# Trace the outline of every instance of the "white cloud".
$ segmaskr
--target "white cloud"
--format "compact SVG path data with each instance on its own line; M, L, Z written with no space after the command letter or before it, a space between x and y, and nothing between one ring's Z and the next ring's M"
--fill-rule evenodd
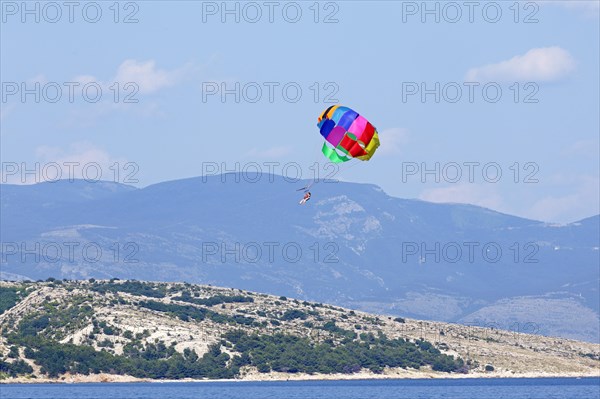
M152 93L164 88L174 86L187 76L191 72L193 68L191 64L186 64L179 68L171 70L157 69L155 60L139 61L128 59L121 63L117 68L115 76L105 81L93 75L87 74L81 74L69 79L69 82L75 82L82 86L89 83L96 83L100 85L103 91L110 93L111 87L114 83L118 82L123 90L123 86L128 83L133 83L137 85L141 94ZM27 80L29 84L38 83L43 85L49 82L44 74L40 74Z
M10 114L14 111L15 107L15 105L13 104L9 104L7 105L3 103L1 104L0 105L0 121L5 120L8 116ZM0 134L3 134L2 130L1 132L0 130Z
M124 85L131 82L137 84L141 93L152 93L164 88L173 86L181 80L190 66L186 65L180 68L169 71L157 68L154 60L144 61L139 62L135 60L127 59L118 68L114 81Z
M108 164L113 160L106 151L102 150L88 142L79 142L69 145L67 150L60 147L52 146L40 146L35 149L35 153L37 158L43 161L68 162L74 162L87 163L94 162Z
M2 169L2 182L12 184L32 184L47 181L54 181L60 179L80 179L117 181L115 174L115 163L118 163L121 172L128 160L113 157L107 152L87 142L79 142L69 145L67 149L55 146L40 146L35 149L35 161L18 164L16 171ZM35 172L26 174L24 170Z
M396 155L402 154L405 146L409 140L409 133L407 129L401 128L391 128L379 132L380 146L377 151L377 156Z
M87 127L92 126L101 118L110 113L122 111L133 112L140 116L147 117L154 117L162 115L157 103L150 100L145 100L141 104L140 95L154 93L164 88L174 86L195 71L193 64L186 64L179 68L171 70L158 69L154 60L140 61L129 59L119 65L115 74L112 78L105 80L89 74L79 74L67 80L78 84L73 89L73 102L80 104L89 104L83 93L93 98L97 92L93 90L84 92L83 87L88 84L95 83L99 86L101 95L100 101L96 102L93 107L69 107L69 114L63 120L63 125L69 127ZM40 74L28 80L28 82L46 84L48 79L44 75ZM118 90L119 96L115 101L115 83L119 84ZM137 85L137 89L124 86L130 82ZM4 118L8 112L3 110L0 116ZM65 87L62 92L66 95L69 91Z
M544 177L544 186L534 188L530 186L523 191L506 190L506 186L494 184L471 184L467 183L450 185L445 187L424 189L417 198L427 201L438 203L465 203L485 207L496 211L536 220L548 222L568 223L598 214L600 210L600 180L598 176L588 175L575 175L562 173ZM539 192L544 189L544 193Z
M516 56L508 60L496 63L470 69L466 75L465 81L553 81L561 79L570 73L575 69L575 61L569 52L557 46L552 47L538 48L531 49L523 55Z
M600 143L598 139L589 139L579 140L575 142L571 145L565 148L562 152L565 155L569 156L584 157L593 156L598 157L598 150L600 147Z
M503 206L502 198L495 191L492 187L488 188L473 184L458 184L440 188L434 188L426 189L419 195L419 199L431 202L440 203L463 203L470 204L497 210L501 209Z
M569 183L575 183L575 187L569 186L569 193L564 195L549 195L535 202L528 213L532 217L539 220L558 222L572 222L599 213L600 193L600 179L596 176L552 176L553 181Z

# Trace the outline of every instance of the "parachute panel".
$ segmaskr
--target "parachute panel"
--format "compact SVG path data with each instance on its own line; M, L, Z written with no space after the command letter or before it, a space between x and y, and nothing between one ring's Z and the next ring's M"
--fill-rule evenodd
M341 163L356 159L367 161L373 156L380 144L378 133L375 127L366 119L353 110L347 107L338 105L328 107L319 117L317 125L321 134L325 139L322 149L323 154L333 163Z

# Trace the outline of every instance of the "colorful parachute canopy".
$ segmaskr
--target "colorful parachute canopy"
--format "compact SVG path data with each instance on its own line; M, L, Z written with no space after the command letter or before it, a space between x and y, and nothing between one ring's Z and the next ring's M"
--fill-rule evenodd
M364 161L368 161L374 154L380 144L378 133L375 127L363 117L348 107L338 105L334 105L326 109L318 118L318 126L321 134L326 140L322 148L322 152L331 162L336 163L346 162L355 158Z

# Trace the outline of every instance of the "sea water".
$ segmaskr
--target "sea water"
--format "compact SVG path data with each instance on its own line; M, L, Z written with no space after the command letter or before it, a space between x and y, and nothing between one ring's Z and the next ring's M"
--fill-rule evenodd
M0 399L181 399L388 399L524 399L600 399L600 378L540 378L538 379L451 379L403 380L308 381L256 382L241 382L117 383L71 384L12 384L0 385Z

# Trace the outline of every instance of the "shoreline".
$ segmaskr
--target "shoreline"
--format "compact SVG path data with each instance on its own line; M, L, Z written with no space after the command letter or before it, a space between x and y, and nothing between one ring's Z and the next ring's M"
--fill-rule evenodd
M259 382L286 382L329 381L333 382L340 381L363 381L386 380L440 380L503 379L538 379L543 378L600 379L600 370L596 373L561 373L557 374L534 372L513 374L509 372L495 373L443 374L425 372L381 374L358 373L349 375L331 374L280 376L251 376L250 378L228 379L143 379L129 376L102 374L90 376L74 376L61 379L47 379L18 377L0 380L0 386L12 384L16 385L43 384L71 385L100 384L116 384L121 383L130 384L143 383L162 384L166 383L170 384L177 383L183 384L188 383L236 383Z

